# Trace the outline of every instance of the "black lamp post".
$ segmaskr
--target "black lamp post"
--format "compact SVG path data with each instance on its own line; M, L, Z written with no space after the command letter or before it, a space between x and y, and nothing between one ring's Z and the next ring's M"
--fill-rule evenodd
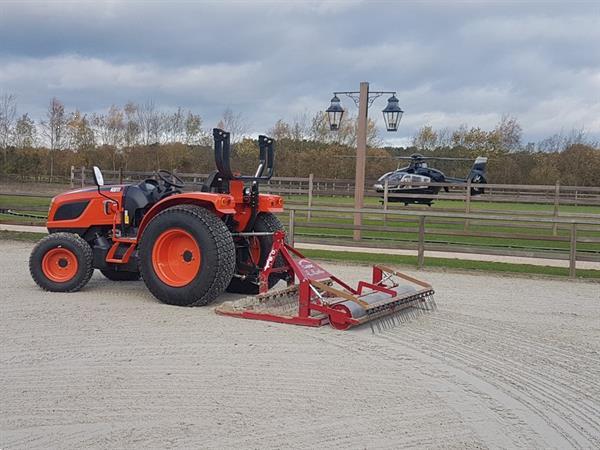
M398 126L403 114L403 110L399 106L399 101L395 95L392 95L388 100L388 104L382 111L387 131L397 132Z
M331 130L334 131L340 130L339 129L344 112L344 110L339 99L336 94L332 99L329 107L326 111Z
M377 98L385 94L393 94L388 100L386 108L382 110L387 131L397 131L403 112L399 106L399 102L393 91L369 91L369 82L360 82L360 91L335 92L330 104L326 111L331 131L336 131L340 129L341 121L344 114L344 110L339 99L338 94L343 94L353 99L359 111L358 115L357 138L357 148L355 182L355 210L358 211L363 207L364 199L365 176L367 137L367 127L368 109ZM354 240L361 240L361 232L359 228L362 223L362 218L361 213L355 211L354 218Z

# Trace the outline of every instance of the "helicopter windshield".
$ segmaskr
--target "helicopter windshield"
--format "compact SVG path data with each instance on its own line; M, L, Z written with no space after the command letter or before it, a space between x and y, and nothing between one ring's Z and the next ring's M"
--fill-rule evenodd
M385 181L386 178L392 174L393 174L393 172L389 172L387 173L386 173L380 177L379 177L377 181L381 182Z
M402 174L397 172L389 172L377 180L381 183L385 183L387 181L390 186L399 183L401 178L402 178Z

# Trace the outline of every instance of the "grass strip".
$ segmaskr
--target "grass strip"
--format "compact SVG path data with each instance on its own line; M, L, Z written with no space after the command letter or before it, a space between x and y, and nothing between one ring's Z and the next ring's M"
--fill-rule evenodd
M468 271L515 274L538 275L557 277L568 277L569 273L568 268L522 264L465 260L445 258L425 258L426 267L430 267ZM373 264L382 263L388 265L392 265L416 267L417 261L416 256L386 255L368 253L302 249L302 253L309 258L338 262L346 262L364 264ZM21 232L0 230L0 240L13 240L25 242L36 242L47 234L41 233ZM591 279L600 279L600 270L586 269L577 269L576 274L578 278Z
M44 233L22 232L14 231L0 230L0 240L13 240L25 242L37 242L48 234Z
M465 260L446 258L425 258L425 267L434 268L454 269L464 271L471 271L515 274L538 275L557 277L569 277L569 268L523 264ZM385 255L369 253L337 251L301 249L301 251L306 257L337 262L347 262L363 264L379 264L417 267L417 256ZM577 278L592 279L600 279L600 270L586 269L576 269Z

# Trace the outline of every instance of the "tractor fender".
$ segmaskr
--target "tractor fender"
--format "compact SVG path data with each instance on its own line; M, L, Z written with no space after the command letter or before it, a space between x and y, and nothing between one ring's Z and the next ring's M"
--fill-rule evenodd
M156 203L144 216L140 224L138 231L138 236L141 236L144 230L153 218L162 211L173 206L187 204L200 206L211 210L219 216L236 213L235 205L233 196L226 194L221 194L198 192L192 192L172 195Z

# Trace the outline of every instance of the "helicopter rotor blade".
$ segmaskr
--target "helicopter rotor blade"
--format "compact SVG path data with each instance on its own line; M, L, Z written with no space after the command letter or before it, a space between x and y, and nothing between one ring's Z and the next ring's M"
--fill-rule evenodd
M369 155L364 156L368 159L389 159L391 160L396 159L392 156L385 156ZM357 157L354 155L334 155L331 157L338 158L350 158L354 159Z
M453 157L427 157L427 159L438 160L457 161L471 161L475 159L473 158Z
M420 157L400 156L396 156L398 157L393 157L394 159L403 160L419 160L417 161L426 160L430 160L451 161L472 161L475 159L473 158L451 157L446 157L426 156Z
M418 161L429 160L452 161L472 161L476 158L449 157L424 156L422 157L400 156L394 156L390 155L388 156L370 155L366 155L366 159L382 159L399 160ZM356 158L356 155L333 155L333 157L338 158Z

